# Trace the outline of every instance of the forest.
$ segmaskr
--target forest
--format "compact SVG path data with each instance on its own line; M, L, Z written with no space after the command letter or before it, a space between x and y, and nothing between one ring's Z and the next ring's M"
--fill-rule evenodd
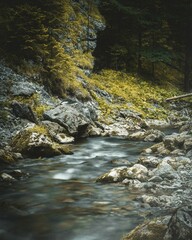
M89 38L89 28L91 28L91 24L89 20L89 15L96 15L95 10L97 5L101 13L105 20L106 27L104 31L100 31L98 36L97 47L93 54L95 58L95 71L107 68L128 72L137 73L147 77L155 81L162 78L166 79L175 74L181 81L181 87L188 92L191 88L192 30L191 21L192 23L191 0L175 1L167 1L163 0L149 1L132 0L128 1L119 0L103 1L73 1L76 5L75 9L70 7L70 1L66 1L60 0L56 2L50 0L43 2L39 0L18 1L7 1L1 0L1 13L0 26L2 38L0 40L1 55L10 62L14 59L14 63L21 64L22 60L33 61L38 67L44 75L49 74L49 78L63 78L59 74L68 74L69 80L73 77L71 73L73 70L68 71L73 65L69 57L74 56L74 51L69 53L68 49L63 50L65 36L70 34L73 42L77 41L78 33L78 24L85 24L87 27L87 32L85 38ZM69 16L78 15L81 10L78 7L78 2L84 5L84 16L79 17L73 21L77 24L76 29L70 30L70 26L74 22L69 22ZM83 54L87 54L91 52L88 45L87 49L83 49ZM46 82L46 84L51 86L51 83ZM59 87L58 90L52 90L60 92ZM66 88L65 83L63 88Z
M110 1L103 1L100 4L100 8L101 12L105 17L107 24L106 30L100 33L98 45L95 55L97 56L98 67L101 68L105 67L128 71L133 71L142 74L146 74L156 81L159 78L161 73L164 78L166 75L166 69L169 73L173 68L183 75L183 87L185 91L190 91L191 87L191 79L192 39L192 9L190 0L178 1L166 1L162 0L150 1L142 1L138 0L134 1L119 1L114 0Z

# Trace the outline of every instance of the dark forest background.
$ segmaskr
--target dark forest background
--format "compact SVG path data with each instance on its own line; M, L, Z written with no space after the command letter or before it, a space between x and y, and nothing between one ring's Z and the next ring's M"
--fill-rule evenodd
M106 20L106 30L100 33L98 40L98 46L95 52L96 60L96 69L109 68L131 72L136 72L149 78L155 81L163 77L169 77L172 73L182 77L182 86L185 91L190 91L192 83L191 80L192 58L192 0L175 1L171 0L142 0L111 0L109 1L101 1L99 6L102 13Z
M97 49L94 51L95 63L95 71L107 68L128 72L137 73L153 81L158 81L163 78L170 78L174 75L177 78L182 79L181 86L185 91L189 91L192 87L192 16L192 0L127 0L117 0L101 1L91 0L79 1L49 0L45 1L37 0L0 0L0 53L2 58L9 62L19 65L22 59L28 60L32 60L43 69L44 74L51 73L53 79L57 77L58 72L63 74L70 69L72 65L69 61L68 56L63 50L63 46L60 40L61 35L67 35L67 26L71 23L66 19L70 19L70 2L84 2L87 7L87 15L89 15L90 8L93 4L98 6L105 20L106 25L106 29L98 34ZM52 84L47 82L44 84Z

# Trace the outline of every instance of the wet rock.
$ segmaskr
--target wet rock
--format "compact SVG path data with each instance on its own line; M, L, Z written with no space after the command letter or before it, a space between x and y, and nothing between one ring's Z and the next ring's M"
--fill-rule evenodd
M11 143L13 150L14 151L22 153L24 155L32 157L49 157L62 154L67 154L71 153L70 149L68 145L64 145L58 144L52 141L50 137L47 135L45 130L37 127L38 128L32 127L28 127L18 133L13 139Z
M4 163L9 164L15 163L15 162L17 159L16 155L14 155L16 154L8 150L0 149L0 163Z
M16 181L16 179L10 175L6 173L1 173L0 176L1 180L5 182L12 182Z
M163 238L167 230L167 224L169 220L169 217L165 217L163 218L159 218L148 221L140 225L130 232L127 236L123 237L123 239L121 240L145 240L143 239L150 240L163 240Z
M77 110L69 105L65 104L67 103L63 103L61 104L55 108L47 111L43 115L45 120L48 120L52 122L55 122L64 127L70 135L75 136L80 136L84 134L86 130L90 123L90 120L85 116Z
M159 176L155 176L151 177L148 181L151 182L162 182L163 180L163 178Z
M10 174L12 177L18 180L19 180L23 178L29 177L29 173L23 172L23 171L19 169L16 169L12 171L11 170Z
M140 181L136 179L127 179L127 178L123 180L122 183L129 186L129 187L138 189L143 188L143 183Z
M192 236L192 206L183 206L175 211L170 220L168 225L168 229L166 231L165 237L162 239L167 240L191 240Z
M134 164L129 161L125 159L119 159L115 160L112 160L109 162L115 165L117 165L130 166Z
M125 179L136 179L142 181L147 180L148 176L148 172L147 168L140 164L136 164L129 168L124 166L120 167L114 168L107 173L104 174L99 177L96 181L99 182L107 183L114 182L121 182Z
M123 166L121 167L119 167L111 169L109 172L104 174L97 178L96 182L109 183L118 182L122 182L126 177L127 179L127 167Z

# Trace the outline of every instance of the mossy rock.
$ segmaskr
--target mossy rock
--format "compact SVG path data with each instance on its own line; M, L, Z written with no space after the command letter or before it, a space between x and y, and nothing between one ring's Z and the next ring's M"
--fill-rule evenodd
M70 146L68 145L63 145L55 143L47 134L46 129L42 127L35 126L31 128L27 128L17 134L13 139L11 143L11 145L14 151L19 152L26 156L31 157L50 157L62 154L71 154Z
M140 225L131 231L127 236L123 237L123 239L121 240L163 240L168 227L166 223L167 220L158 218L151 221L145 222L145 223Z
M0 149L0 163L10 164L15 163L16 160L13 153L10 152L2 149Z

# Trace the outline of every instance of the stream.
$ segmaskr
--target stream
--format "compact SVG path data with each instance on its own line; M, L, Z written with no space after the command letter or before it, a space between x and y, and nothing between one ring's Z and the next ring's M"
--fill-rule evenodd
M64 155L52 158L38 159L25 159L20 161L16 167L21 170L30 174L29 177L11 184L1 182L0 188L1 192L0 203L1 203L0 226L0 239L11 240L36 240L40 239L53 240L120 240L123 235L132 229L144 219L143 214L146 209L142 209L139 204L135 199L139 194L142 194L141 190L131 190L126 186L122 184L101 184L95 182L96 178L114 167L126 165L126 161L132 162L136 161L141 150L153 144L142 142L134 142L118 137L100 137L84 139L74 145L74 155Z

